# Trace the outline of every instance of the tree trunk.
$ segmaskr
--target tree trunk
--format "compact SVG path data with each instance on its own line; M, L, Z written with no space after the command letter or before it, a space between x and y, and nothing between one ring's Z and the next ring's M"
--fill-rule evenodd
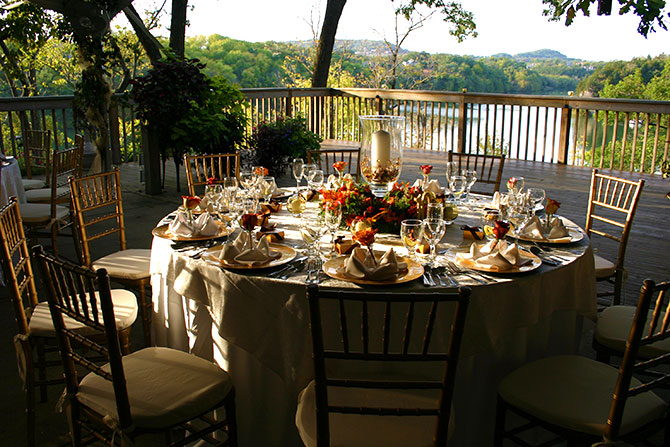
M328 0L325 15L318 46L313 73L312 82L312 87L326 87L335 39L337 28L346 0Z
M170 29L170 47L178 58L184 58L185 37L186 21L188 0L172 0L171 24Z
M157 61L161 58L161 54L162 46L146 27L132 4L122 10L131 24L152 65L155 65Z

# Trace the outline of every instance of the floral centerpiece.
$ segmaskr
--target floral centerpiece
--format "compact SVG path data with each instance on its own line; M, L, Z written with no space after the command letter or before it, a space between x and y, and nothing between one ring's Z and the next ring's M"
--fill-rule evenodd
M421 211L425 206L426 202L435 200L435 194L425 193L420 186L411 186L407 183L394 183L391 189L382 197L376 197L368 184L358 184L351 181L345 181L339 188L330 190L322 189L322 205L326 206L329 202L336 201L341 203L343 212L343 222L350 227L354 221L367 221L371 227L381 233L389 233L398 234L402 220L413 218L421 218Z
M546 221L545 223L547 231L551 230L552 223L553 217L556 212L560 207L560 202L557 201L548 197L547 198L547 203L545 207Z

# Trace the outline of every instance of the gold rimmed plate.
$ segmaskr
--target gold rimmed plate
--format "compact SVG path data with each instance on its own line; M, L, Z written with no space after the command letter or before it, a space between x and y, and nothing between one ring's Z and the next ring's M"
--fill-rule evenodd
M157 237L174 241L202 241L214 239L226 236L232 232L225 225L219 222L218 224L219 228L218 232L211 236L181 236L172 234L169 229L169 224L162 225L157 227L152 230L152 234Z
M230 263L225 261L218 257L222 247L221 245L216 245L206 250L202 257L203 260L218 266L229 269L243 270L262 269L279 266L291 262L296 256L296 251L291 247L286 245L271 243L269 245L270 249L278 252L282 255L280 257L261 264L246 264Z
M556 215L556 217L561 218L564 224L568 230L569 235L564 237L555 239L539 238L530 237L528 236L518 235L515 233L509 234L510 237L517 238L522 241L543 243L548 244L567 244L577 242L582 240L584 236L584 233L575 227L575 224L560 217Z
M532 263L506 270L500 270L494 266L484 266L478 265L473 261L461 258L460 256L456 258L456 263L461 266L470 269L478 271L490 273L513 274L530 272L538 268L543 264L540 258L533 254L524 250L520 251L522 257L530 259Z
M423 275L424 269L422 265L406 257L398 256L398 261L407 263L407 269L398 273L397 277L393 279L381 281L376 281L363 279L353 278L344 273L344 265L349 256L346 256L342 256L329 260L323 264L323 271L331 278L364 285L389 285L405 283L417 279Z

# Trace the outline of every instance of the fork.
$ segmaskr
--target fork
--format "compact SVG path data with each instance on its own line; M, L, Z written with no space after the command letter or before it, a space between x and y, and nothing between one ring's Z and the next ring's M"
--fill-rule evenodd
M447 260L447 265L449 270L455 275L463 275L467 276L473 280L478 282L481 284L487 284L487 282L475 276L475 273L482 278L488 279L492 279L478 272L471 271L461 267L452 261Z

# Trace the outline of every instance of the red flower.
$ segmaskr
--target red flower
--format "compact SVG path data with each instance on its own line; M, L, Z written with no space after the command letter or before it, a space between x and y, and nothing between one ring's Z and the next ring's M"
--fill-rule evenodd
M495 225L492 231L496 239L501 239L506 235L510 228L510 223L498 220L496 222L495 220Z
M547 198L547 205L545 206L545 210L547 214L555 214L555 213L560 207L560 202L557 201L550 198Z
M342 173L347 165L347 162L343 161L337 161L339 162L334 162L332 166L338 172Z
M206 185L213 185L215 184L217 179L214 177L209 177L208 176Z
M196 208L199 204L201 200L199 197L187 196L182 196L183 203L183 207L188 210L192 210Z
M424 175L428 175L431 173L433 166L431 165L421 165L420 167Z
M257 226L258 222L258 216L255 214L244 214L241 218L242 227L247 231L251 231Z

